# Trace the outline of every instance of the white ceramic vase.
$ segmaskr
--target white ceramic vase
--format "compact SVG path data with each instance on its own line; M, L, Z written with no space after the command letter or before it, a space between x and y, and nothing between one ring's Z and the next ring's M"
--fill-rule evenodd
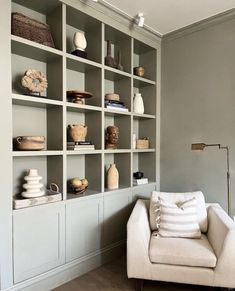
M24 179L26 182L27 183L23 184L23 188L27 191L24 191L20 194L25 198L33 198L43 196L45 193L45 191L40 189L43 187L43 184L39 182L42 178L42 177L38 175L38 173L37 169L30 169L28 175L24 177Z
M74 34L73 41L74 45L77 50L85 51L86 47L87 47L87 43L84 32L80 31L78 31Z
M109 190L118 189L119 187L119 173L117 169L115 164L110 164L110 166L107 172L107 187Z
M143 99L141 95L141 93L135 93L134 98L133 107L133 111L134 113L143 114L144 112L144 106Z

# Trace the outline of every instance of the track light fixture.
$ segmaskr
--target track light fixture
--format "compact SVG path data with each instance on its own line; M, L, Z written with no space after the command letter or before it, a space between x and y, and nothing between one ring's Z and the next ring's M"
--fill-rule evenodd
M138 13L137 17L136 18L136 22L139 27L143 27L144 25L144 21L145 19L143 13Z

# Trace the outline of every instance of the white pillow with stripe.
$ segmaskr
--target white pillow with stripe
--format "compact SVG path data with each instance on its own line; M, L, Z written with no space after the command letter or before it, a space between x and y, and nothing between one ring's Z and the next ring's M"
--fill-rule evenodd
M156 215L158 231L158 234L163 237L171 237L194 238L201 238L201 232L200 227L198 223L197 212L197 202L196 197L177 204L165 202L160 196L158 202L154 206L154 210L157 215Z

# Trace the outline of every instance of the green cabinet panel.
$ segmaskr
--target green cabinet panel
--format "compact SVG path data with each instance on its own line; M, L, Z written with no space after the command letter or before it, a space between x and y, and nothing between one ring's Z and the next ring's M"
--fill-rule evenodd
M103 240L103 245L111 244L122 240L126 238L126 225L131 211L132 191L130 190L123 190L118 192L108 193L104 198L104 217Z
M103 211L102 198L93 198L95 199L73 201L73 203L67 203L66 208L66 262L68 262L78 258L86 255L99 249L101 245L101 237L102 219Z
M139 199L150 199L152 192L152 191L156 190L156 184L154 183L150 184L148 184L134 187L133 190L133 200L134 202L138 200Z
M13 242L14 256L14 284L45 272L62 264L65 262L64 225L64 213L65 215L64 204L58 203L60 204L55 204L33 207L17 211L14 212L13 221L13 234L14 238Z

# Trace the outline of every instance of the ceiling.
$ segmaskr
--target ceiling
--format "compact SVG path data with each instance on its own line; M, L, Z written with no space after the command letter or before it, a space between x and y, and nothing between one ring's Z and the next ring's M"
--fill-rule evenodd
M133 18L140 12L144 12L145 21L145 25L156 33L162 35L166 34L199 21L234 8L235 8L235 0L133 0L102 0L107 4L118 10L124 14Z

